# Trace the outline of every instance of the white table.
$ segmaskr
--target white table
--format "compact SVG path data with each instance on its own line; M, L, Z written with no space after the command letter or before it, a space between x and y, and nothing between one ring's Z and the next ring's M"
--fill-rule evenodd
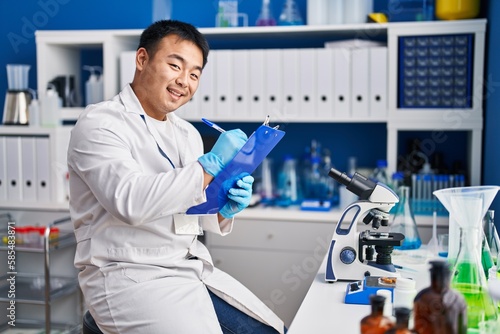
M370 305L345 304L344 299L347 286L350 282L342 281L338 281L334 283L325 283L326 256L319 269L317 274L306 295L289 328L287 334L306 334L313 333L317 334L330 333L340 333L353 334L360 333L360 322L362 318L370 313ZM409 270L400 271L402 277L410 277L416 280L418 292L430 284L428 258L424 262L407 264L405 265ZM409 251L399 254L393 254L393 263L399 264L414 258L417 253L413 251ZM421 250L418 254L422 254Z

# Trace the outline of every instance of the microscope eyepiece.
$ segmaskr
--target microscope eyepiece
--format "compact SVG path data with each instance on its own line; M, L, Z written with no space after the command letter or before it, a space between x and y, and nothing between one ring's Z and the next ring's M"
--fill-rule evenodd
M339 171L333 168L331 168L328 174L328 175L334 179L338 182L346 186L348 186L351 182L352 179L346 173L342 172Z
M359 198L363 200L367 200L370 196L377 185L377 184L359 173L355 173L351 179L348 175L333 168L331 168L328 175L340 183L346 186L346 189L359 196Z

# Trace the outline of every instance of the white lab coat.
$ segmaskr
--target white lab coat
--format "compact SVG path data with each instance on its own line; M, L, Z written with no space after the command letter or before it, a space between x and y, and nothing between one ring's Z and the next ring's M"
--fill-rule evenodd
M155 127L140 117L145 113L129 84L121 93L110 100L86 108L72 131L68 152L68 161L70 176L70 213L74 223L77 246L74 265L80 270L79 281L89 310L104 332L115 333L148 333L201 334L222 333L207 288L245 313L283 332L283 323L266 305L235 279L214 267L208 249L193 235L179 235L174 232L173 214L186 212L189 207L202 203L206 200L203 188L203 171L196 159L203 154L202 138L193 126L172 113L168 115L175 128L181 164L174 169L160 153L157 144L167 153ZM225 235L232 230L233 220L226 220L219 224L216 215L195 217L205 230Z

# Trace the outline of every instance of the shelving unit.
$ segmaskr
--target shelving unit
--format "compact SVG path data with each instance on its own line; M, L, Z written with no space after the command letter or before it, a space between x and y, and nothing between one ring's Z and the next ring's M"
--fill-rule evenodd
M377 120L387 123L387 149L388 173L396 171L398 144L397 136L399 131L468 131L467 163L470 185L479 185L481 178L482 101L484 44L486 19L475 20L443 21L354 24L343 25L309 26L242 27L230 28L201 28L200 31L207 37L212 49L300 48L322 47L325 42L349 39L363 39L387 42L388 52L388 97L387 118ZM405 36L425 36L454 34L471 33L473 38L472 96L474 100L471 108L402 109L398 108L398 38ZM36 31L37 53L37 73L38 87L44 87L53 78L59 75L74 75L78 85L81 78L80 52L85 49L101 49L103 54L104 82L104 98L111 98L120 91L119 64L120 54L125 51L135 51L142 30L87 30L85 31ZM349 118L329 119L309 117L302 111L305 116L287 118L286 122L371 122L369 118ZM62 110L63 118L74 119L84 108L66 108ZM225 121L255 121L253 114L239 116ZM196 111L182 114L187 120L197 120L199 115Z
M56 238L50 238L51 228L58 227L71 222L69 218L62 218L45 227L42 245L25 245L21 244L11 248L3 242L0 248L0 252L4 252L10 256L14 256L15 264L8 268L5 276L1 277L0 284L0 302L10 305L11 300L15 300L16 311L15 316L16 329L22 328L45 329L45 333L50 333L54 329L60 330L66 333L78 333L82 330L79 322L83 314L82 303L82 297L78 285L76 270L73 271L73 275L53 275L51 267L51 258L56 252L74 250L76 243L72 229L61 229L60 235ZM52 314L52 308L55 303L64 298L72 295L76 297L77 305L73 322L66 318L61 321L54 321ZM43 257L43 274L25 271L24 265L17 260L22 253L28 253ZM32 305L44 307L44 321L33 319L31 312L21 313L18 309L22 305ZM19 227L8 213L2 213L0 217L0 221L9 224L16 224L11 226ZM15 277L15 298L10 298L10 283L6 278ZM8 321L2 322L0 324L0 332L9 327ZM2 236L12 235L5 231ZM16 253L11 253L13 248Z

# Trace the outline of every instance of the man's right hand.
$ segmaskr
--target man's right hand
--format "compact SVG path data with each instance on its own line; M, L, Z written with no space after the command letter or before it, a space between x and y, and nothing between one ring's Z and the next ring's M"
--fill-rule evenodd
M205 172L215 177L219 174L228 162L232 160L239 150L241 149L248 139L245 133L239 129L227 131L221 134L210 152L206 153L197 160L202 166L204 168Z

